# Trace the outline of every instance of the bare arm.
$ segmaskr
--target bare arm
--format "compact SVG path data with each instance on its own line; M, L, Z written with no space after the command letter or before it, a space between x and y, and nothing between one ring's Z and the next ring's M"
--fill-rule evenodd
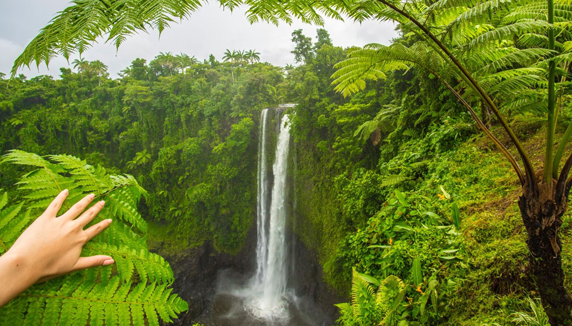
M104 202L99 202L84 212L85 208L93 201L94 195L88 195L73 206L65 213L57 218L56 215L68 195L68 191L64 190L56 197L43 214L34 221L20 236L9 250L0 257L0 308L8 302L33 284L40 282L75 271L96 266L113 264L114 260L110 256L102 255L87 257L80 257L82 248L87 242L106 228L112 220L104 220L87 229L83 229L99 212L104 207Z

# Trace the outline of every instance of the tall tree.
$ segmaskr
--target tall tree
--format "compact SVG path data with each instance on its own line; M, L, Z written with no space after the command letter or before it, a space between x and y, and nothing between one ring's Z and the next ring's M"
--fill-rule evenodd
M198 63L198 61L195 57L195 56L190 57L189 55L182 53L176 56L177 62L177 66L180 70L181 73L184 73L185 69L192 66L193 65Z
M129 76L137 80L145 80L147 79L148 69L145 59L137 58L137 59L133 60L129 68Z
M156 66L159 70L159 74L165 76L169 76L173 75L178 71L180 64L179 58L170 52L165 53L161 52L152 62L152 65Z
M306 36L302 34L302 29L297 29L292 34L292 41L296 44L294 50L290 52L295 55L295 59L296 63L304 62L305 63L310 63L314 56L312 49L312 42L311 38Z
M231 68L232 83L234 84L235 82L235 76L234 72L236 68L244 58L245 56L244 51L238 51L234 50L231 52L228 48L224 53L223 57L223 61L226 62L230 62Z
M245 54L246 60L251 64L255 63L260 61L260 53L255 50L248 50Z
M243 50L236 50L238 51L233 51L235 56L235 63L238 65L242 65L246 60L246 52Z
M333 46L330 36L327 30L323 29L319 28L321 29L317 29L317 40L315 44L314 45L314 51L317 51L322 48L323 45L326 45Z
M79 59L75 59L72 63L74 70L75 68L78 72L82 72L84 71L88 68L89 64L90 63L83 58L81 56Z
M102 62L98 60L93 61L89 62L88 68L87 68L89 73L92 74L98 78L98 85L101 85L101 80L108 77L109 75L107 71L108 67Z

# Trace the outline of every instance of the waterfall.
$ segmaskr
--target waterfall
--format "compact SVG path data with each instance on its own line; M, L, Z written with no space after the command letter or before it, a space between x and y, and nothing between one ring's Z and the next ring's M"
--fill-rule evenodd
M256 214L257 223L255 228L257 232L256 255L256 269L245 275L244 270L224 269L218 276L217 290L207 316L201 320L205 325L228 326L312 326L333 324L333 314L325 314L314 300L316 292L314 284L307 286L308 282L318 282L316 275L309 275L305 273L313 273L314 267L304 266L306 262L312 261L304 246L298 242L291 229L286 227L287 221L294 223L292 203L295 208L296 196L289 198L295 183L295 176L287 176L290 146L290 133L289 116L284 112L289 108L293 108L294 104L283 104L275 108L262 110L260 117L258 155ZM252 246L248 244L247 249L250 256ZM294 259L298 262L294 270ZM296 258L293 252L300 253ZM254 240L249 237L248 241Z
M266 156L266 141L268 109L264 109L261 113L260 124L261 122L258 152L258 164L257 187L257 246L256 250L257 262L257 268L255 276L255 284L261 284L264 276L265 265L267 254L267 238L266 227L267 205L267 195L266 197L268 182Z
M279 319L288 318L287 305L285 298L287 278L285 233L287 213L286 204L288 157L290 136L289 116L284 114L281 120L273 168L274 181L272 187L270 206L268 208L267 197L268 185L266 163L266 130L268 122L268 110L264 109L261 114L261 131L259 149L258 174L257 225L258 236L257 249L257 267L256 272L251 282L251 299L247 304L248 310L256 317L266 319Z

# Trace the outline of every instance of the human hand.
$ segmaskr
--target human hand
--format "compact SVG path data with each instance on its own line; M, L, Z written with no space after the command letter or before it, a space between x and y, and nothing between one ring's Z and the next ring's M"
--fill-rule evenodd
M110 256L102 255L87 257L80 257L82 248L87 242L106 228L112 221L108 219L100 222L84 230L83 228L100 212L104 205L103 201L97 203L84 212L85 208L93 201L95 195L89 195L83 198L62 215L55 217L68 195L68 191L64 189L52 202L43 214L34 221L20 236L13 245L0 259L0 287L4 293L0 295L0 307L31 285L40 282L75 271L91 267L111 264L115 262Z

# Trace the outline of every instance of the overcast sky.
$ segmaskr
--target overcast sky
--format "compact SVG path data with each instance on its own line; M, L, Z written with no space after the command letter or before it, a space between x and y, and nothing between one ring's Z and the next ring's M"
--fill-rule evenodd
M212 54L220 61L225 50L256 50L261 53L261 60L280 66L294 63L294 56L290 52L294 48L290 34L297 29L303 29L305 35L312 37L315 41L317 27L297 22L291 25L281 24L277 27L273 25L264 23L249 24L244 14L244 10L224 11L213 1L192 15L190 19L178 24L172 24L170 28L165 30L159 40L157 30L139 34L131 37L116 51L113 45L101 42L83 54L86 60L100 60L106 64L112 77L116 78L119 71L127 67L136 58L144 58L149 61L161 52L185 53L202 61ZM69 0L0 0L0 71L8 74L14 61L24 48L38 32L56 13L69 5ZM369 43L377 43L388 44L396 35L393 23L370 21L360 24L348 21L344 22L328 20L324 27L329 33L335 46L362 46ZM35 67L31 70L25 68L21 72L30 77L42 74L49 74L58 77L60 67L70 67L66 60L60 57L50 62L49 71L43 64L38 72Z

